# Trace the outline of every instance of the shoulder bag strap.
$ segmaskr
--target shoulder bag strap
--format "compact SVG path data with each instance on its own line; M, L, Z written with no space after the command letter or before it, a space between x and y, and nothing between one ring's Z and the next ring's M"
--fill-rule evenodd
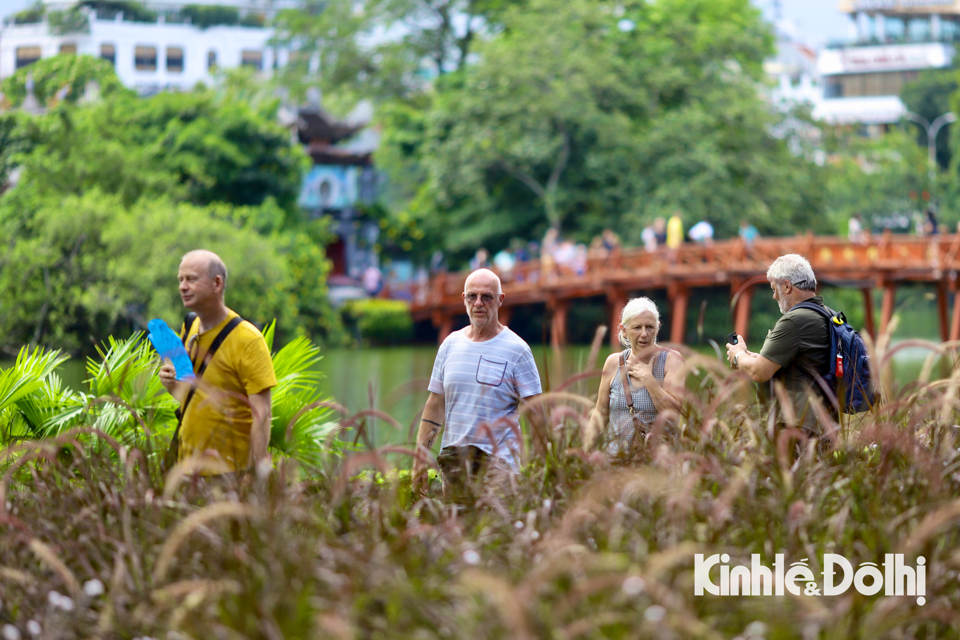
M632 388L626 368L626 361L622 352L619 357L620 365L618 368L621 376L626 402L633 422L634 428L630 444L630 449L633 450L637 447L637 443L645 441L643 435L646 431L647 427L637 414L635 410Z
M216 352L232 331L243 322L243 318L236 316L218 333L207 352L200 366L196 371L196 379L199 381ZM186 397L182 406L176 410L176 416L178 420L177 426L170 447L179 446L179 431L188 406L194 396L196 388L196 383L190 389ZM196 318L196 314L192 313L187 316L185 323L186 329L183 338L189 335L190 329ZM187 325L187 320L190 320L189 325ZM193 319L189 319L192 314ZM196 362L194 366L196 369Z
M244 321L238 316L232 319L218 334L215 338L196 372L196 378L199 382L208 365L217 351L232 331ZM194 395L196 385L194 384L191 388L180 411L180 421ZM195 368L197 363L194 363Z
M189 312L185 317L183 324L183 332L180 337L183 344L186 348L186 346L191 329L198 316L195 312Z
M622 352L619 357L619 371L627 405L631 416L635 416L634 400L632 394L632 389L626 369L626 361Z

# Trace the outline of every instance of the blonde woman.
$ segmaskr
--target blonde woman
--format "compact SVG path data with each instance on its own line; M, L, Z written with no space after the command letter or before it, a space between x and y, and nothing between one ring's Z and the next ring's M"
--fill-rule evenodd
M660 326L659 312L653 301L645 297L633 298L624 306L619 327L619 339L624 350L610 355L604 364L596 407L591 416L585 446L590 449L603 434L610 453L629 450L635 438L642 438L644 430L654 423L662 412L678 412L680 408L679 391L684 387L683 357L676 351L660 347L656 342Z

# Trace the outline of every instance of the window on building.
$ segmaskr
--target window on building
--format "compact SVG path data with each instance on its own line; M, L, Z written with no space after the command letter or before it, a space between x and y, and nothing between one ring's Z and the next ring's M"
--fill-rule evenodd
M166 51L166 67L168 72L179 73L183 72L184 66L184 52L182 48L176 47L168 47Z
M116 59L116 55L115 46L111 44L102 44L100 48L100 58L109 62L110 64L115 66Z
M157 67L157 51L156 47L148 46L135 46L135 69L139 71L156 71Z
M217 53L213 50L209 50L207 56L207 68L212 71L217 65Z
M906 28L907 40L913 42L924 42L929 41L931 34L931 28L929 19L915 18L906 22Z
M241 54L241 65L244 66L251 67L257 70L262 70L262 52L251 50L244 50Z
M77 45L74 43L65 43L60 45L59 50L59 54L77 54Z
M41 59L41 47L37 46L24 46L16 48L16 69L19 69L29 65Z
M941 40L947 42L952 42L957 40L960 35L960 29L956 20L943 18L941 20Z
M824 90L824 98L836 98L843 97L843 90L844 86L842 81L831 80L826 83Z
M884 26L883 28L886 42L899 42L903 40L905 36L905 27L904 20L897 17L883 16Z
M853 74L842 76L837 80L828 81L824 97L859 97L899 95L903 87L906 83L916 79L918 71L899 71L862 74ZM836 83L841 85L834 90L833 85Z

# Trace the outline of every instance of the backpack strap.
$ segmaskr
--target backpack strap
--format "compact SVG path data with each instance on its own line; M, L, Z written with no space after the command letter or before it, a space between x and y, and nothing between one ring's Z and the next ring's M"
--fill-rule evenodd
M846 323L846 319L842 312L835 312L824 305L819 305L808 300L799 303L790 309L792 310L800 308L817 312L826 319L829 338L829 350L827 370L826 374L811 375L810 371L805 372L816 382L819 377L825 380L835 380L834 368L840 346L838 337L834 329L834 324L839 326ZM825 397L830 399L828 395L824 393ZM825 390L821 388L822 394Z

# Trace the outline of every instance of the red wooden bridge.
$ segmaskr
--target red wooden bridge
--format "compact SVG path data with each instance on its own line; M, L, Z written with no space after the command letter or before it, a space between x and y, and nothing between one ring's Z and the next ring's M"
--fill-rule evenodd
M735 330L746 338L750 316L750 307L755 287L761 284L764 295L767 289L766 269L779 256L792 252L808 258L820 283L862 290L866 333L876 336L872 290L883 290L879 331L884 332L894 311L898 283L933 283L937 289L939 323L942 341L960 339L960 295L953 295L952 318L949 312L949 296L957 292L960 267L960 235L935 235L921 238L887 233L858 244L845 238L807 235L757 239L750 247L740 239L715 242L711 245L687 244L672 252L664 247L652 253L641 248L616 250L603 259L589 259L583 273L545 261L519 262L510 273L501 273L506 298L499 314L506 325L513 310L522 305L545 304L551 315L551 343L558 346L566 343L568 310L572 300L605 295L612 329L618 326L620 309L637 292L665 290L671 307L670 341L683 343L690 291L702 287L728 286L735 309ZM409 298L415 320L433 320L441 341L452 331L454 318L465 313L461 293L468 272L438 274L426 283L408 285L403 292L395 288L385 294ZM617 332L610 331L612 343Z

